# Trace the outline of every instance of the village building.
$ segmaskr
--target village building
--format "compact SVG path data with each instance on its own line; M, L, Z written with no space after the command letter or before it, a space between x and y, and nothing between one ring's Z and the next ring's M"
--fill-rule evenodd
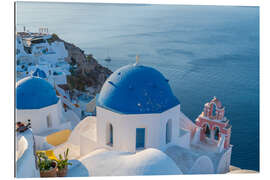
M70 158L79 162L70 167L68 176L131 175L160 174L189 174L222 173L228 172L230 163L232 146L230 142L231 126L225 116L225 109L215 96L210 102L205 104L203 111L194 123L182 113L180 101L174 95L170 87L169 82L160 72L151 67L141 65L138 63L125 66L115 71L105 82L100 92L93 101L96 102L96 115L88 116L74 126L68 140L58 145L50 147L56 155L63 152L66 148L70 148ZM16 108L18 121L26 122L29 118L32 123L32 129L34 135L52 128L63 130L60 125L63 111L62 99L57 96L54 87L44 79L32 76L19 81L16 86L17 100ZM133 164L135 158L138 162ZM118 170L111 168L115 166ZM171 168L164 168L165 165Z

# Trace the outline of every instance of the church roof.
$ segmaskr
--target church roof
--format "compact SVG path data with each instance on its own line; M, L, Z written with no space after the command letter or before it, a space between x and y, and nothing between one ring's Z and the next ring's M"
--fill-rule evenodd
M52 105L57 103L59 98L56 96L56 92L51 84L45 80L41 78L33 76L32 76L24 78L16 83L16 108L19 109L38 109Z
M139 65L127 65L115 71L105 82L97 99L97 105L116 112L126 114L137 114L156 113L160 113L165 111L181 103L177 99L173 94L167 79L158 71L155 69L150 67Z

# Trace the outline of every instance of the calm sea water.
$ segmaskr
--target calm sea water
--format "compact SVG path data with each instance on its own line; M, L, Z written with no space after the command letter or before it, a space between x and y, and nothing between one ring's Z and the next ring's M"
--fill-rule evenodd
M87 53L92 53L101 64L113 70L127 64L134 63L136 54L140 54L140 63L157 68L167 77L174 92L181 102L182 111L193 120L201 113L204 103L210 100L213 96L217 96L223 103L226 108L226 115L233 125L231 142L234 146L232 156L232 165L248 169L259 170L259 7L193 6L165 5L82 4L48 3L17 3L16 25L17 31L22 31L24 26L31 31L36 31L43 26L48 27L50 32L56 33L62 38L77 45ZM109 63L104 61L108 54L113 60Z

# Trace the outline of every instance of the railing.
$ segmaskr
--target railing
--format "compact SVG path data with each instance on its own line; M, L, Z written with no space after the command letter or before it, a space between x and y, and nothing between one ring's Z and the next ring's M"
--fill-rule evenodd
M65 92L65 91L56 85L55 84L55 89L59 92L60 96L60 98L64 104L66 104L77 116L81 119L82 114L82 110L79 108L78 108L73 104L66 98L68 96L69 97Z
M57 85L55 85L55 89L64 97L68 97L70 99L69 93L68 95L62 88L61 88Z

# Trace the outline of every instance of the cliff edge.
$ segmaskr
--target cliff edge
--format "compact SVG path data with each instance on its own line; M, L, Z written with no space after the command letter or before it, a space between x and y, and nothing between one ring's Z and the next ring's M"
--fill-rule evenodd
M65 47L68 52L68 56L65 60L71 65L70 71L71 75L67 76L67 81L70 88L88 92L94 95L99 92L103 84L107 78L113 72L107 68L100 65L94 57L90 54L85 54L84 51L75 45L59 38L56 34L52 34L52 39L51 37L50 42L59 41L63 42Z
M243 169L239 168L231 165L230 168L230 172L229 170L228 174L235 174L242 173L240 174L245 173L260 173L258 171Z

